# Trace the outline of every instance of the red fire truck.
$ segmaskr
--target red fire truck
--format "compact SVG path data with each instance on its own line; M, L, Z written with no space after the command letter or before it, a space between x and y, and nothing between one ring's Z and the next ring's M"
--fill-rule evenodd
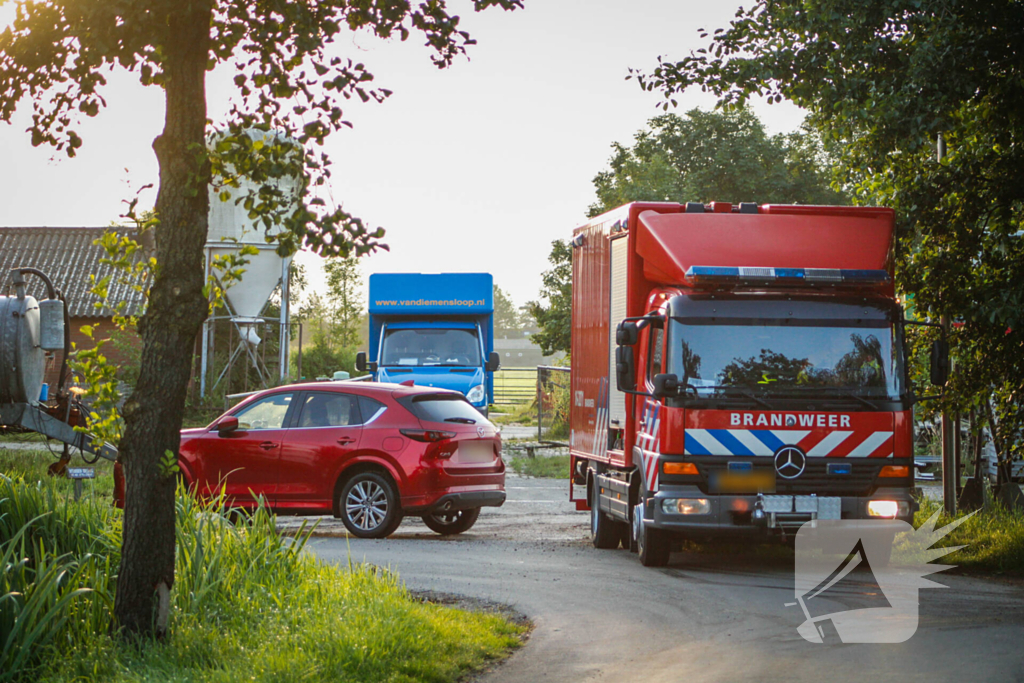
M575 230L573 241L572 395L570 452L573 472L570 495L580 509L590 509L593 543L598 548L631 547L646 566L666 565L673 540L735 537L791 539L802 523L826 519L911 519L917 505L911 496L913 469L912 392L905 363L904 318L892 284L893 212L887 208L716 204L632 203L602 215ZM932 347L932 383L943 384L949 356L942 340Z

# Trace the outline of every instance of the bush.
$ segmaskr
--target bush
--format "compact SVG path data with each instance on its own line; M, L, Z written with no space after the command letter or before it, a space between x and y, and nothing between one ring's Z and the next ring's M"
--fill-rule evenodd
M307 380L314 380L318 377L332 377L335 371L347 371L352 376L361 375L355 369L355 357L357 352L355 347L345 347L335 350L322 340L319 340L312 345L302 349L302 376ZM297 375L297 354L293 354L293 375Z

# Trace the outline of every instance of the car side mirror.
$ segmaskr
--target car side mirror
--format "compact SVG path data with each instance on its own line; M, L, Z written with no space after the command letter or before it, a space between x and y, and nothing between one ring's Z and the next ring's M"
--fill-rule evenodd
M239 422L237 417L233 416L227 416L220 420L217 425L218 435L223 436L235 431L239 428Z
M355 368L360 372L367 372L367 357L365 352L357 352L355 360Z
M933 342L931 350L930 369L930 381L933 386L944 386L948 380L950 367L948 342L943 339L938 339Z
M616 343L620 346L635 346L639 338L639 328L637 323L630 321L624 321L619 324L616 331Z
M489 355L486 366L486 370L489 372L496 372L500 367L500 355L496 352L491 352Z
M678 377L674 374L656 374L653 380L653 395L657 398L673 397L677 395L680 387Z
M634 351L631 346L618 346L616 350L616 375L617 387L619 391L630 391L635 390L635 374Z

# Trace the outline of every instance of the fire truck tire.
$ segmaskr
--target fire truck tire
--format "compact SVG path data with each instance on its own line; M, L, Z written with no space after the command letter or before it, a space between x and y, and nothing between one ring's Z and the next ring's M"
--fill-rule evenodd
M600 549L614 549L618 547L620 539L619 532L614 521L601 511L598 504L598 493L592 485L590 498L591 518L591 534L594 547Z
M638 533L640 522L642 515L642 506L638 505L633 506L633 513L629 529L630 531L628 548L630 552L635 554L638 553Z
M638 553L641 564L647 567L662 567L668 564L670 553L670 540L663 530L655 529L644 524L641 516L637 537Z

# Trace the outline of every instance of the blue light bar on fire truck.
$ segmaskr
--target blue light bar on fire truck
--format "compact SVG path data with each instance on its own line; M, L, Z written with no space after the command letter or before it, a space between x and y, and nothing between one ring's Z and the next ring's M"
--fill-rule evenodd
M686 278L695 284L710 283L762 284L767 283L783 285L816 284L859 284L863 285L882 284L890 281L889 273L883 270L799 268L744 267L691 266L686 272Z

